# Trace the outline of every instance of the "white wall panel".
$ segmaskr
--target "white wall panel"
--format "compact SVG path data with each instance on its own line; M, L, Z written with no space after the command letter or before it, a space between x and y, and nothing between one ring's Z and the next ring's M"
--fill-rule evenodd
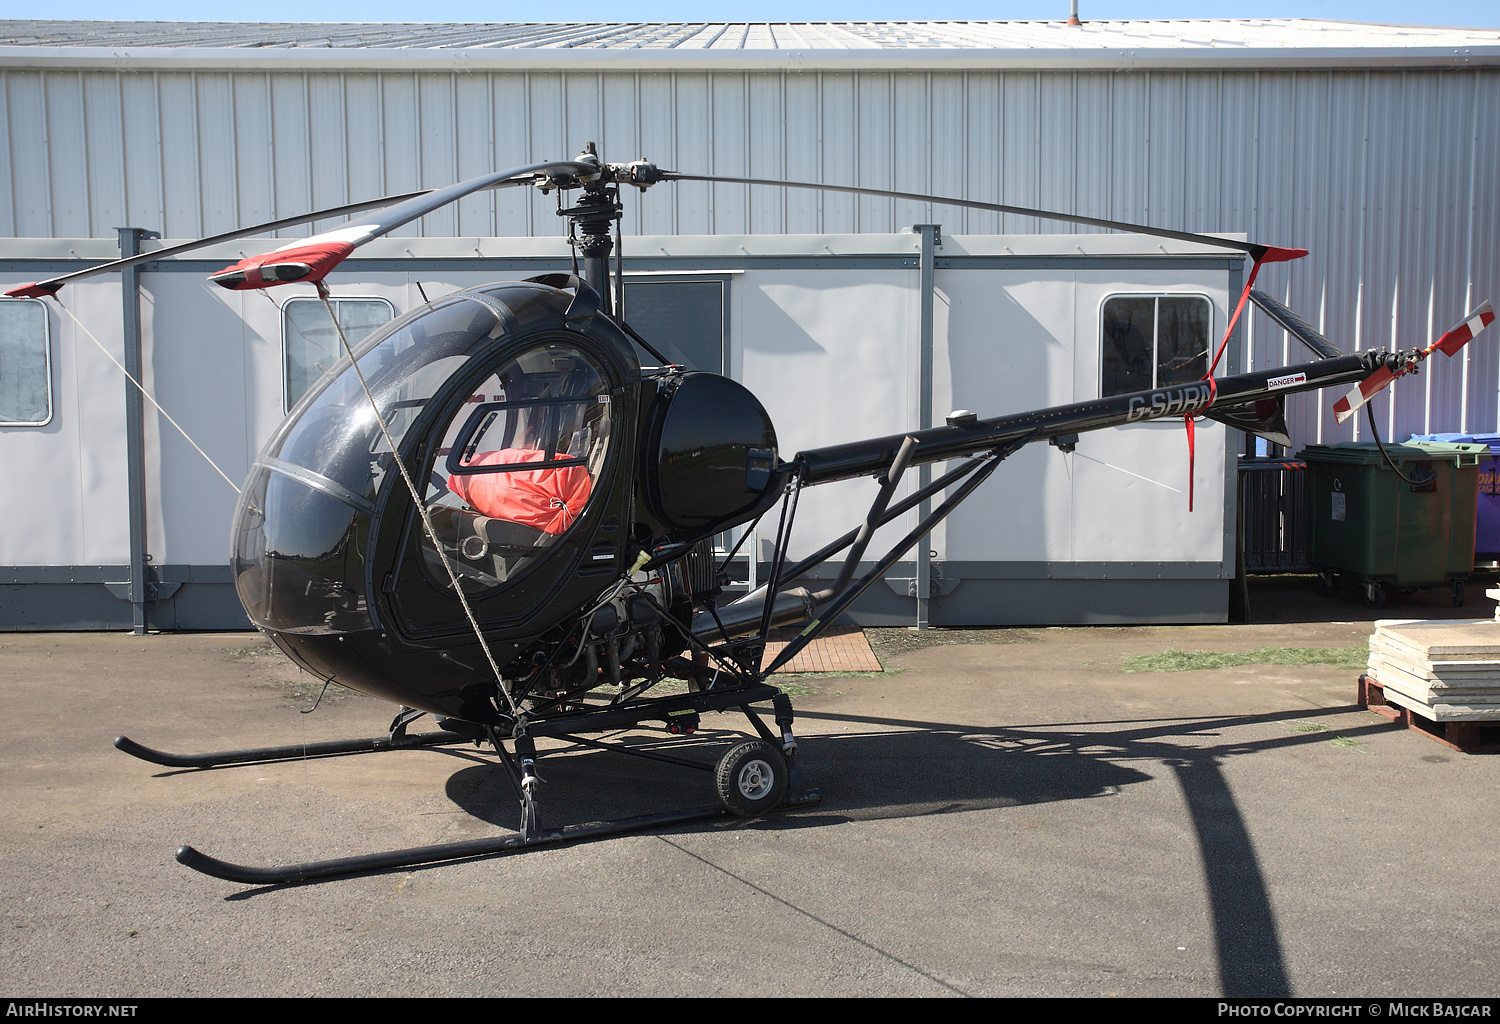
M912 189L1209 231L1244 231L1272 243L1312 248L1309 261L1265 268L1258 285L1289 302L1342 347L1423 344L1483 297L1500 298L1500 73L1493 71L949 71L938 65L916 71L594 72L49 72L9 70L0 75L0 125L8 138L0 160L0 235L108 238L125 221L179 237L473 176L492 168L573 155L585 141L597 141L606 160L644 157L677 169ZM687 183L626 194L628 233L891 232L914 222L941 222L946 234L1074 230L1062 224L886 199ZM1494 346L1482 344L1458 360L1442 361L1378 406L1393 432L1495 428L1500 365ZM476 197L401 230L405 234L494 236L562 234L553 197L513 188ZM1367 435L1365 426L1334 427L1325 401L1301 397L1289 410L1295 435L1303 443ZM1280 331L1255 315L1246 336L1251 366L1300 357Z
M1002 137L999 164L1002 204L1018 206L1037 207L1039 195L1038 173L1039 111L1038 91L1040 75L1022 72L1002 74L1002 110L1001 115ZM1038 230L1038 218L1006 214L1001 221L1000 233L1026 233Z
M241 224L238 207L239 190L236 136L236 113L232 95L232 83L229 75L198 72L195 77L196 94L195 115L198 123L199 185L202 231L208 235L228 231Z
M47 237L51 232L50 201L50 183L48 179L49 138L44 106L41 75L9 71L5 77L10 132L9 147L12 172L14 223L18 237Z
M969 198L988 203L1003 203L999 176L1001 144L1004 129L1000 109L1001 85L998 73L970 72L966 76L965 121L967 144L965 148L965 173ZM1001 215L992 212L969 210L966 215L966 232L978 234L991 234L1000 232Z
M858 140L860 111L855 75L823 72L819 75L821 96L820 110L822 119L818 136L820 147L819 158L822 174L818 181L844 185L860 185ZM821 209L821 231L837 233L856 231L857 198L845 193L820 193L819 198ZM798 231L800 226L789 223L788 231Z
M674 168L689 172L710 173L713 167L714 137L712 93L712 78L705 74L681 74L673 76L672 98L675 132L673 151ZM712 232L712 185L701 182L684 182L666 192L676 206L675 233L695 234ZM743 119L734 127L743 132Z
M129 218L126 202L124 164L124 136L121 118L120 79L115 73L87 73L82 76L84 103L82 129L85 139L86 164L80 169L87 196L89 230L95 225L125 225ZM88 180L89 170L93 168L114 167L116 174L100 174L93 181Z
M447 73L431 73L418 76L419 147L417 151L421 186L426 188L441 187L461 180L457 157L458 147L456 132L458 124L454 76ZM417 233L426 236L450 237L460 234L456 206L450 205L421 218Z
M236 74L232 77L236 182L236 193L231 199L237 211L231 224L254 224L273 219L275 159L269 142L271 135L269 80L263 75Z
M347 188L350 202L392 194L386 187L384 118L380 76L372 74L349 74L344 77L341 108L347 125L346 144L348 165L346 174Z
M274 179L275 214L277 218L291 216L298 212L314 210L310 165L306 76L300 72L271 75L271 102L272 144L275 162ZM299 237L304 229L291 229L278 234L284 237ZM313 229L323 229L326 225L318 224Z
M89 220L88 158L84 135L85 122L81 76L75 72L49 72L44 75L44 99L49 151L48 164L52 232L56 236L85 237Z
M785 179L790 177L787 167L787 141L799 128L792 124L793 111L787 101L788 77L777 74L753 73L746 76L746 97L745 166L749 177ZM747 190L748 221L745 231L751 233L783 233L785 229L788 193L796 190L765 187L752 187Z
M854 75L856 184L865 187L890 190L895 189L894 157L895 153L894 124L895 120L893 75L859 73ZM893 211L896 204L892 200L879 197L858 196L855 201L855 232L876 232L893 230L895 226Z
M4 94L0 96L0 133L3 133L4 144L0 146L0 233L15 235L16 222L13 197L18 193L11 158L11 150L17 144L11 129L11 120L8 101L9 91L7 87L8 74L0 71L0 88Z
M527 76L510 74L492 76L492 130L497 170L525 165L533 160L530 138L529 86ZM524 188L509 188L494 192L497 237L525 236L531 233L532 216L531 210L536 190Z
M1077 211L1087 216L1106 217L1110 214L1110 179L1112 83L1108 76L1090 75L1073 75L1074 90L1075 146L1073 176L1073 191ZM1103 230L1079 225L1073 229L1080 233L1090 233Z
M191 238L203 235L201 209L202 200L199 152L197 96L193 74L158 76L157 104L164 214L164 228L158 228L167 237Z
M928 74L922 72L893 74L891 94L892 112L890 119L892 134L886 144L892 148L892 172L886 179L890 184L877 184L872 180L863 183L873 186L920 194L933 194L932 173L936 132L932 117L932 99ZM905 200L882 204L890 209L890 229L933 222L932 204ZM872 156L870 163L879 167L879 156Z

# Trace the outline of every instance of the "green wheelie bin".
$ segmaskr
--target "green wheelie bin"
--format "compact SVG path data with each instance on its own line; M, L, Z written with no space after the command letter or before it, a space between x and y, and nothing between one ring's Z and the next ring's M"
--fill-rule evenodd
M1473 572L1479 463L1490 455L1487 445L1424 442L1384 445L1384 456L1376 442L1352 442L1309 446L1297 456L1306 462L1310 528L1310 560L1326 592L1331 592L1341 579L1355 581L1364 588L1365 602L1373 608L1383 605L1387 590L1405 591L1448 586L1455 608L1463 604L1464 582Z

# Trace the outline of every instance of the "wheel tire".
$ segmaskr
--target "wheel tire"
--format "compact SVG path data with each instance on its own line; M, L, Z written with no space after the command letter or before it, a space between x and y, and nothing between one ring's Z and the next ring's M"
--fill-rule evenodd
M1463 607L1465 600L1465 588L1464 581L1460 580L1453 580L1451 586L1451 599L1453 607Z
M1320 571L1317 575L1318 581L1318 589L1320 593L1326 596L1336 593L1337 587L1337 581L1335 575L1331 572L1324 572Z
M715 785L720 800L729 811L740 816L753 816L774 808L781 800L787 788L787 768L782 754L771 745L761 740L751 740L733 747L720 758L715 770Z
M1378 583L1370 583L1365 586L1364 597L1364 603L1371 608L1381 608L1386 602L1386 593L1383 587Z

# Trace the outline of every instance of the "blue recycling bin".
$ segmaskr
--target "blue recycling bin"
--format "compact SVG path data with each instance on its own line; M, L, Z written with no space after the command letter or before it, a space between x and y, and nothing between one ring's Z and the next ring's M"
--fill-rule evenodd
M1488 445L1491 455L1481 461L1479 466L1475 553L1476 561L1500 561L1500 480L1500 433L1481 434L1438 433L1425 435L1412 435L1410 440L1416 442L1475 443Z

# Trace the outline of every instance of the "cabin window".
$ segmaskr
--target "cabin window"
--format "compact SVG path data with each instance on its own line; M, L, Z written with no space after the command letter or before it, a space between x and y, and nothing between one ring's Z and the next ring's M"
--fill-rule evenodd
M1208 297L1188 295L1133 295L1109 297L1103 304L1101 316L1101 398L1203 379L1207 371L1213 308Z
M49 423L52 417L49 322L45 305L37 299L0 299L0 426L41 426Z
M727 280L719 277L665 278L626 276L624 314L626 323L672 362L696 370L727 374ZM642 351L640 356L645 364L655 364L656 358Z
M289 411L321 376L346 354L321 299L307 297L288 299L283 306L284 411ZM360 341L394 318L396 310L388 300L372 297L346 297L329 299L350 347L357 347Z
M428 483L427 505L440 545L467 589L484 590L512 579L527 568L583 516L603 471L611 433L611 394L607 381L583 352L564 342L544 342L507 361L477 387L446 424ZM432 582L451 590L451 582L430 537L423 531L424 565Z

